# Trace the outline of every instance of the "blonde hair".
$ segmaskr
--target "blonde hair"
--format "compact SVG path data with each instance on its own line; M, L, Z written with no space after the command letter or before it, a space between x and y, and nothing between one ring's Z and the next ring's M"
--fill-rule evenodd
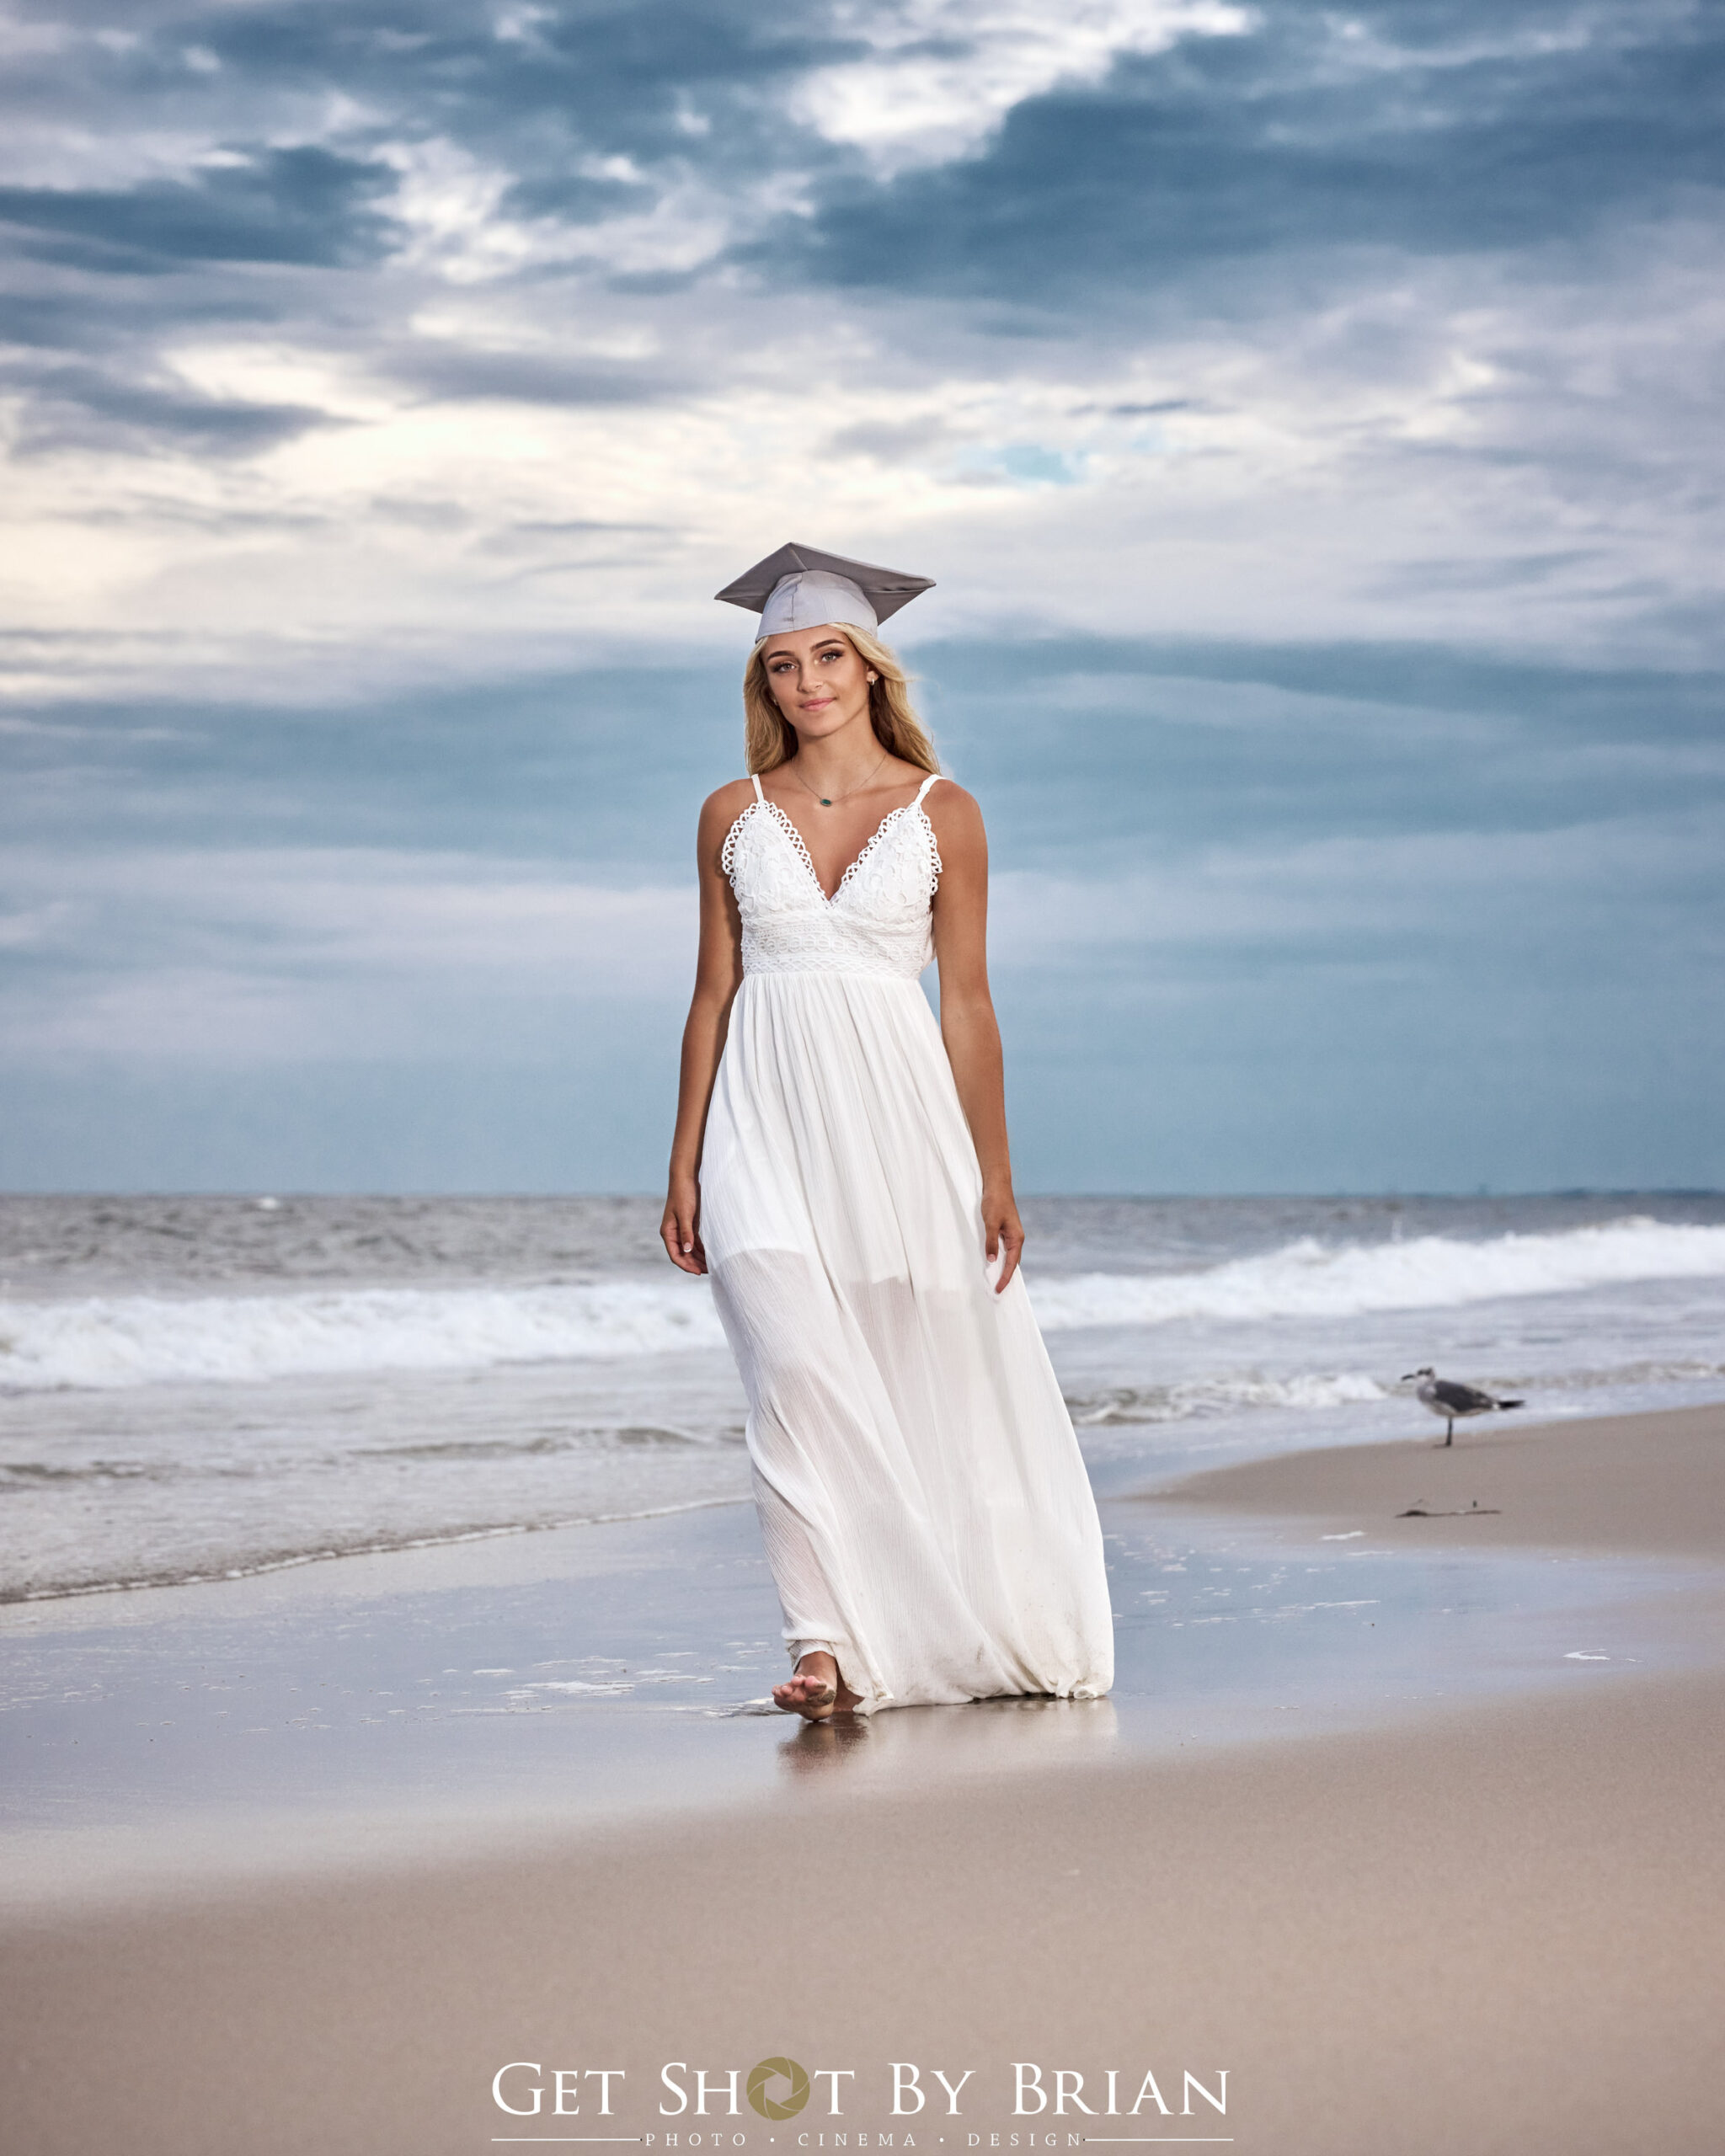
M877 677L869 690L871 724L877 741L889 752L929 773L937 773L940 767L932 739L911 701L909 679L895 654L873 633L849 623L833 625L847 638ZM766 773L795 756L798 746L795 729L779 708L766 676L765 658L771 640L757 643L745 668L742 690L745 718L745 760L750 773Z

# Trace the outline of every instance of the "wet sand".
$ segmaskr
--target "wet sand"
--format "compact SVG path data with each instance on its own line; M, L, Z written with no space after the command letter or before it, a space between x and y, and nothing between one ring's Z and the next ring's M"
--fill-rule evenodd
M804 1732L779 1796L429 1863L373 1859L343 1870L5 1918L0 1929L8 2146L29 2156L121 2145L142 2155L480 2150L505 2136L771 2153L906 2144L946 2152L1202 2138L1274 2156L1617 2156L1626 2148L1710 2156L1725 2142L1725 2103L1717 2069L1725 1845L1715 1826L1725 1758L1725 1668L1656 1675L1575 1662L1557 1690L1443 1701L1411 1726L901 1790L844 1771L868 1735ZM1487 1534L1556 1547L1719 1555L1725 1409L1462 1434L1448 1458L1413 1444L1354 1448L1207 1475L1202 1503L1281 1511L1292 1533ZM807 2108L785 2121L718 2104L673 2116L661 2067L689 2088L781 2056L815 2075ZM491 2077L507 2063L624 2070L605 2116L586 2073L578 2115L528 2114L525 2067L504 2082L522 2116L493 2104ZM1017 2062L1098 2108L1014 2111ZM1406 1502L1503 1502L1498 1520L1386 1521ZM892 2111L893 2063L919 2066L926 2110ZM1717 1597L1688 1602L1698 1651L1717 1649ZM950 2116L933 2070L972 2074ZM1433 1460L1473 1470L1465 1487L1434 1481ZM1151 2073L1167 2110L1129 2108ZM1146 1512L1195 1502L1189 1481Z

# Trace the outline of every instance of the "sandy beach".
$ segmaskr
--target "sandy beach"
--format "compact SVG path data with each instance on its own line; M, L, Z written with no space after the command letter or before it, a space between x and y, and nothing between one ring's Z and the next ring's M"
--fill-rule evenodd
M1517 1545L1719 1557L1725 1555L1725 1407L1712 1406L1633 1416L1526 1422L1514 1412L1457 1425L1454 1445L1445 1447L1439 1423L1406 1440L1301 1452L1188 1476L1154 1498L1158 1507L1188 1505L1320 1523L1332 1532L1360 1529L1385 1546L1423 1547L1440 1542L1482 1549Z
M838 1730L804 1732L777 1795L430 1863L388 1861L15 1914L4 1920L8 2145L35 2156L114 2143L146 2153L478 2150L505 2137L782 2150L907 2145L959 2150L1202 2140L1287 2156L1420 2156L1439 2150L1569 2156L1643 2148L1712 2156L1725 2125L1716 2063L1725 1854L1714 1823L1725 1757L1725 1670L1711 1662L1675 1674L1572 1662L1561 1684L1506 1698L1448 1700L1393 1727L897 1789L844 1771L862 1740ZM1151 1514L1236 1506L1292 1534L1456 1534L1717 1560L1725 1553L1725 1410L1465 1432L1448 1455L1408 1442L1254 1463L1139 1502ZM717 2100L680 2113L660 2069L688 2089L781 2057L815 2076L807 2108L781 2121ZM580 2068L579 2114L531 2113L528 2089ZM1698 1666L1717 1645L1720 1597L1686 1599ZM1498 1506L1493 1519L1391 1520L1408 1503ZM1015 2110L1016 2075L1033 2068L1065 2106ZM894 2063L918 2068L927 2108L893 2111ZM622 2070L605 2116L590 2069ZM951 2114L933 2070L964 2084Z

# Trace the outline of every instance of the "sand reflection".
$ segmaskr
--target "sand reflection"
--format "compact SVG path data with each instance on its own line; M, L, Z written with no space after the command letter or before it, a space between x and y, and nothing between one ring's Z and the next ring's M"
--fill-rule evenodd
M900 1783L969 1773L989 1774L1060 1764L1083 1754L1100 1755L1119 1736L1119 1719L1111 1699L1076 1700L1036 1696L983 1700L951 1706L926 1705L886 1710L869 1716L839 1716L825 1723L805 1722L788 1732L777 1749L782 1773L793 1779L840 1771Z

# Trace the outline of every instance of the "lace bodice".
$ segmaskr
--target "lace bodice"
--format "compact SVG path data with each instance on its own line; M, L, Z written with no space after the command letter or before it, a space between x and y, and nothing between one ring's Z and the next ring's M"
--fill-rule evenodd
M755 798L727 833L720 861L735 893L742 924L742 958L745 974L822 971L916 978L932 958L932 904L943 867L923 801L939 774L927 778L912 803L887 814L829 899L823 891L806 846L788 814L766 798L756 776Z

